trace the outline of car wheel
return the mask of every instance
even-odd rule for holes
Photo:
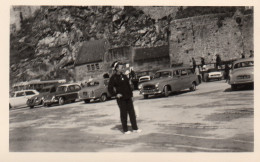
[[[237,86],[233,84],[231,86],[231,90],[235,91],[237,88]]]
[[[63,105],[64,103],[64,99],[65,98],[61,97],[59,99],[59,103],[58,101],[59,105]]]
[[[148,99],[149,95],[143,95],[144,97],[144,99]]]
[[[193,81],[192,86],[191,88],[190,86],[190,91],[195,91],[196,89],[196,85]]]
[[[168,86],[165,86],[164,89],[164,96],[167,97],[168,97],[170,92],[169,93],[169,89]]]
[[[31,109],[35,108],[33,107],[35,106],[30,106]]]
[[[75,102],[75,98],[74,100],[71,100],[71,103],[74,103]]]
[[[9,109],[13,108],[12,107],[9,103]]]
[[[102,102],[105,102],[107,99],[107,95],[106,94],[102,94],[100,98],[101,103]]]
[[[90,103],[90,100],[89,99],[85,99],[84,102],[86,103]]]

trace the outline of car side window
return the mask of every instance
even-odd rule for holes
[[[181,76],[183,76],[187,75],[187,73],[185,69],[183,70],[181,70]]]
[[[68,87],[68,91],[74,91],[75,89],[74,85],[72,85]]]
[[[193,71],[191,69],[187,69],[188,75],[193,74]]]
[[[50,91],[50,93],[52,93],[56,91],[56,88],[54,87],[52,87]]]
[[[75,90],[77,91],[81,89],[80,86],[76,85],[75,86]]]
[[[33,95],[36,94],[32,91],[26,91],[25,94],[28,95]]]
[[[20,97],[25,96],[24,92],[18,92],[16,95],[16,97]]]

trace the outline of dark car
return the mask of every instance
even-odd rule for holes
[[[56,92],[48,94],[46,98],[45,100],[44,98],[44,105],[49,106],[51,106],[53,104],[57,104],[62,105],[68,102],[75,102],[76,99],[78,99],[78,93],[81,89],[81,86],[77,84],[73,83],[69,84],[64,84],[57,87]]]
[[[41,88],[40,94],[37,95],[32,97],[27,100],[27,104],[30,108],[34,108],[34,106],[41,105],[43,104],[43,100],[48,96],[46,95],[56,92],[56,90],[57,86],[53,85],[52,86],[48,86],[43,88],[42,90]]]

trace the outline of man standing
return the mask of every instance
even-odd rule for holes
[[[218,69],[221,65],[221,59],[218,53],[216,56],[216,69]]]
[[[128,77],[124,74],[124,68],[122,63],[115,61],[111,66],[115,72],[111,77],[109,81],[108,88],[109,93],[114,96],[116,96],[118,107],[119,105],[120,113],[120,117],[124,134],[129,134],[132,132],[128,131],[127,122],[127,117],[129,113],[129,115],[130,121],[132,126],[133,132],[139,133],[143,130],[138,129],[136,119],[136,115],[135,113],[132,99],[133,95],[131,87],[129,81]]]
[[[196,66],[196,62],[194,58],[192,56],[192,60],[193,70],[195,73]]]

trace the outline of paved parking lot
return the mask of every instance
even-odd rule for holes
[[[97,102],[86,104],[83,102],[78,102],[61,106],[43,107],[37,107],[33,109],[26,108],[22,109],[10,110],[10,115],[9,146],[11,152],[39,152],[110,152],[252,152],[254,147],[254,91],[246,88],[235,91],[231,91],[229,85],[223,81],[217,81],[215,82],[203,83],[197,87],[197,91],[189,92],[188,90],[173,94],[167,98],[163,97],[153,97],[149,99],[144,99],[136,90],[134,93],[134,104],[139,110],[139,116],[137,120],[139,126],[144,132],[137,134],[123,135],[121,132],[121,125],[119,115],[119,111],[115,100],[111,100],[103,103]]]

